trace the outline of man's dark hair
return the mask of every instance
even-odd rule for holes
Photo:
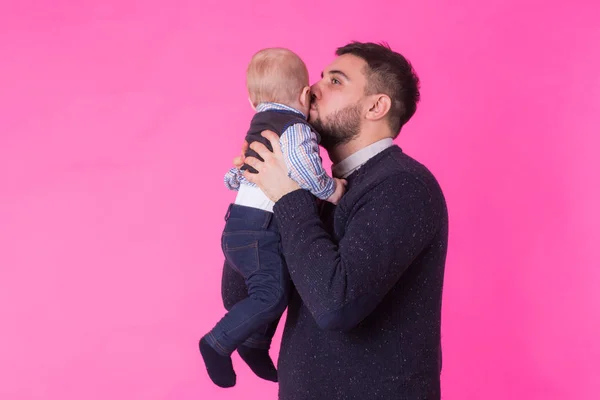
[[[337,57],[348,53],[366,61],[367,65],[365,73],[367,80],[366,95],[381,93],[391,97],[391,107],[388,114],[390,126],[395,138],[399,133],[402,127],[415,113],[420,96],[419,85],[419,79],[410,62],[402,55],[391,50],[387,43],[378,44],[374,43],[367,43],[353,42],[345,46],[338,48],[336,52]]]

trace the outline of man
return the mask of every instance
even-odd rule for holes
[[[257,184],[275,204],[274,211],[281,237],[283,250],[295,289],[290,300],[278,363],[279,395],[281,400],[311,400],[440,399],[441,350],[440,339],[442,287],[447,246],[448,220],[445,200],[437,181],[425,167],[407,155],[392,142],[415,112],[419,96],[419,81],[409,62],[401,55],[384,46],[370,43],[352,43],[337,50],[337,58],[325,70],[320,81],[313,85],[310,121],[322,137],[322,143],[333,163],[333,175],[347,180],[347,191],[337,206],[326,204],[319,210],[317,199],[289,178],[277,135],[267,131],[262,134],[271,142],[273,153],[257,141],[250,146],[264,161],[249,156],[244,161],[259,173],[245,173],[246,178]],[[230,279],[231,285],[223,290],[225,304],[233,304],[245,295],[243,281]],[[234,273],[225,264],[224,277]]]

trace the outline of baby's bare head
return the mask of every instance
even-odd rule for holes
[[[303,105],[305,99],[299,100],[306,95],[306,89],[309,85],[308,69],[300,57],[290,50],[282,48],[268,48],[260,51],[253,56],[247,70],[247,86],[251,103],[256,107],[259,103],[272,102],[284,104],[296,108]]]

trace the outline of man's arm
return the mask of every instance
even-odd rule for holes
[[[337,244],[325,229],[319,217],[315,198],[287,176],[287,170],[276,133],[266,131],[261,134],[269,140],[273,149],[272,153],[260,142],[254,142],[249,146],[258,153],[263,161],[253,157],[247,157],[244,161],[257,170],[258,174],[244,173],[245,178],[258,185],[275,204],[274,209],[280,230],[286,261],[293,281],[301,297],[319,325],[324,329],[350,330],[371,313],[414,260],[431,241],[439,228],[440,210],[433,202],[426,186],[418,178],[406,173],[392,176],[369,191],[352,210],[342,240]]]
[[[352,214],[340,243],[335,243],[325,229],[318,215],[315,199],[304,191],[298,190],[283,196],[275,205],[274,211],[279,225],[285,257],[292,280],[303,301],[321,328],[332,330],[350,330],[370,314],[415,259],[430,242],[437,230],[437,215],[426,186],[409,173],[390,177],[366,194],[354,210],[349,210]]]
[[[335,184],[333,178],[328,176],[322,165],[322,160],[319,154],[319,148],[316,135],[307,124],[293,124],[282,133],[280,140],[280,144],[284,159],[289,172],[289,176],[298,183],[300,187],[309,191],[319,198],[325,200],[332,196],[335,190]]]

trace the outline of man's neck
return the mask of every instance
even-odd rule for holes
[[[361,132],[358,136],[347,143],[341,144],[330,150],[327,150],[329,157],[333,164],[337,164],[358,151],[368,146],[385,138],[392,138],[391,134],[367,135]]]

